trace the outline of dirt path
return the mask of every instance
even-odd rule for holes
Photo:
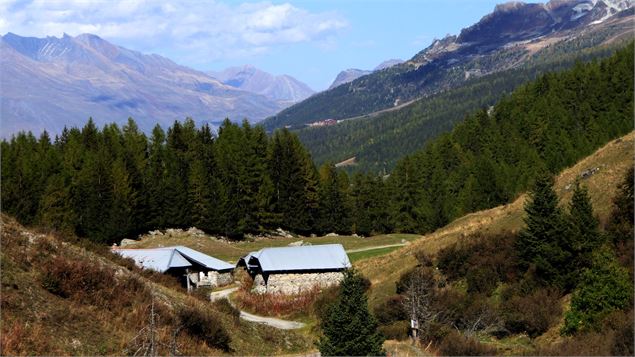
[[[270,317],[265,317],[252,314],[248,313],[244,311],[240,310],[240,318],[251,322],[260,323],[276,328],[286,330],[303,328],[305,324],[300,322],[284,320]],[[230,301],[229,297],[232,293],[239,289],[238,287],[227,289],[210,293],[210,300],[213,301],[224,298],[227,298],[232,306],[236,306]]]
[[[410,244],[408,243],[399,243],[397,244],[392,244],[386,245],[376,246],[361,248],[357,249],[347,250],[346,253],[354,253],[372,250],[394,247],[399,247],[404,246]]]

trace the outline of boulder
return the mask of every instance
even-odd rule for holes
[[[293,242],[287,245],[290,246],[300,246],[304,245],[304,241],[302,240],[294,242]]]
[[[120,243],[120,247],[122,247],[134,244],[136,243],[136,241],[132,239],[122,239]]]
[[[333,232],[331,233],[326,234],[326,237],[335,237],[340,236],[336,233]]]

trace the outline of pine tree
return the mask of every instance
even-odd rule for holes
[[[319,188],[320,198],[320,214],[318,227],[323,232],[330,232],[345,233],[350,231],[349,214],[350,210],[347,204],[347,196],[345,191],[345,187],[341,187],[347,185],[347,179],[339,176],[335,166],[331,163],[326,163],[320,169],[320,184]]]
[[[593,208],[591,204],[587,189],[576,183],[569,209],[569,214],[567,215],[568,229],[566,236],[568,240],[567,246],[572,255],[570,262],[569,272],[570,278],[566,280],[566,287],[570,288],[574,287],[578,280],[583,268],[588,267],[590,263],[592,251],[598,247],[603,243],[603,235],[600,233],[598,221],[593,214]]]
[[[325,356],[376,356],[385,354],[382,348],[384,339],[377,329],[377,322],[373,315],[369,312],[367,298],[365,292],[366,285],[362,276],[354,270],[347,270],[341,284],[339,294],[335,303],[328,308],[325,318],[321,321],[322,336],[317,344],[321,354]]]
[[[559,287],[564,287],[566,271],[571,254],[566,249],[566,225],[561,211],[558,205],[558,198],[553,189],[553,179],[548,174],[542,174],[537,178],[529,199],[525,206],[526,215],[525,220],[526,227],[520,233],[516,244],[521,267],[527,268],[535,266],[536,276],[540,282],[547,284],[553,284]]]

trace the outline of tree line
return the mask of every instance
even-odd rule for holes
[[[91,119],[83,128],[66,129],[52,140],[46,132],[36,139],[31,133],[21,133],[2,143],[2,209],[26,224],[37,224],[68,231],[97,241],[109,242],[155,228],[196,226],[210,233],[235,237],[281,227],[302,234],[334,232],[368,234],[398,231],[424,233],[442,226],[463,214],[509,202],[526,189],[539,172],[555,173],[589,154],[608,141],[633,130],[633,44],[602,61],[576,65],[573,69],[563,72],[546,74],[504,98],[490,110],[482,110],[470,116],[450,133],[441,135],[416,154],[401,159],[389,177],[359,173],[350,176],[328,162],[318,169],[296,135],[281,129],[269,137],[261,126],[238,125],[226,120],[215,134],[207,125],[197,128],[193,120],[177,121],[165,131],[157,125],[148,138],[131,118],[123,128],[111,123],[99,130]]]

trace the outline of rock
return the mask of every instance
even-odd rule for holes
[[[195,227],[191,227],[185,232],[189,235],[200,236],[204,236],[205,234],[205,232]]]
[[[326,237],[337,237],[338,235],[339,234],[333,232],[331,233],[326,234]]]
[[[284,231],[282,228],[278,228],[277,230],[276,228],[276,233],[281,236],[285,238],[293,238],[294,236],[288,232]]]
[[[304,245],[303,239],[299,241],[293,242],[287,245],[290,246],[300,246]]]
[[[169,228],[171,229],[166,229],[166,233],[164,234],[171,236],[175,236],[184,234],[182,229],[175,229]]]
[[[136,241],[132,239],[122,239],[119,246],[122,247],[134,244],[138,241]]]
[[[151,236],[161,236],[164,234],[159,230],[153,230],[155,231],[150,231],[147,233]]]
[[[352,237],[357,238],[363,238],[361,236],[356,233],[354,233],[350,236]]]
[[[312,238],[316,238],[318,236],[314,233],[313,233],[309,236]]]

